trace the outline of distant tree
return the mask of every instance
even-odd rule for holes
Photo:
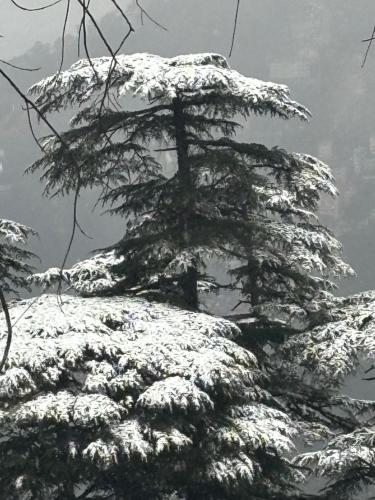
[[[336,194],[330,169],[315,158],[257,144],[236,142],[233,138],[241,124],[233,120],[239,116],[246,119],[251,113],[276,115],[286,119],[295,116],[307,120],[308,110],[290,98],[287,87],[245,77],[230,68],[224,57],[214,54],[196,54],[167,59],[147,54],[82,60],[69,70],[55,75],[33,86],[31,92],[37,95],[36,103],[43,114],[59,110],[70,104],[83,107],[72,120],[73,127],[59,137],[51,136],[43,140],[44,156],[31,167],[31,171],[42,170],[47,194],[65,194],[95,184],[103,189],[101,200],[111,205],[111,213],[123,215],[127,222],[126,235],[113,247],[124,260],[114,270],[122,278],[121,285],[125,290],[135,286],[159,286],[174,283],[181,289],[186,304],[197,309],[199,280],[207,280],[203,270],[208,259],[215,255],[225,259],[236,257],[241,263],[233,272],[242,291],[252,308],[267,303],[306,306],[319,291],[334,286],[324,275],[351,274],[351,269],[340,259],[341,246],[330,232],[318,223],[316,214],[320,193]],[[119,106],[129,107],[127,101],[117,102],[125,95],[139,96],[148,102],[148,106],[134,110],[121,110]],[[175,159],[167,163],[166,155],[158,155],[159,151],[175,152]]]

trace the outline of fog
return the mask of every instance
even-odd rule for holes
[[[358,273],[358,278],[340,284],[339,293],[346,294],[375,287],[375,267],[373,259],[375,217],[374,204],[375,170],[375,130],[373,122],[374,110],[375,47],[370,53],[365,67],[361,68],[366,46],[360,41],[371,32],[375,6],[371,0],[252,0],[241,4],[233,54],[230,60],[231,66],[246,75],[287,84],[295,98],[309,107],[313,114],[310,123],[253,117],[242,132],[250,141],[315,155],[330,165],[336,177],[341,194],[338,200],[322,200],[322,218],[343,243],[345,257]],[[2,216],[29,224],[40,233],[40,241],[34,241],[34,249],[42,260],[41,268],[61,263],[72,226],[72,199],[42,199],[42,189],[37,176],[26,176],[22,173],[40,153],[30,134],[20,99],[4,80],[0,80],[0,209]],[[169,30],[163,31],[145,18],[142,26],[139,11],[133,2],[121,2],[135,25],[135,32],[123,48],[127,52],[145,51],[170,56],[182,53],[213,51],[228,55],[232,33],[236,1],[223,2],[216,0],[143,0],[144,7]],[[34,82],[56,71],[60,60],[60,37],[65,7],[61,4],[40,12],[22,12],[9,2],[3,2],[0,24],[0,57],[17,64],[42,68],[37,72],[19,72],[7,68],[24,91]],[[122,220],[101,215],[101,209],[92,212],[97,193],[86,193],[80,199],[79,220],[94,240],[77,235],[69,262],[87,255],[90,250],[114,242],[123,234]],[[123,37],[125,26],[120,17],[109,8],[109,2],[92,1],[92,5],[108,38],[115,43]],[[81,13],[75,7],[71,13],[66,40],[65,68],[77,59],[77,26]],[[90,39],[91,56],[107,54],[97,36]],[[54,122],[63,130],[72,112],[68,110]],[[46,130],[36,127],[37,133],[41,136]],[[35,6],[42,3],[34,1],[28,4]]]

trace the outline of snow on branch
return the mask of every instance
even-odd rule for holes
[[[59,268],[50,268],[44,272],[31,274],[28,278],[29,283],[47,290],[57,284],[62,279],[78,293],[84,296],[91,296],[112,289],[119,280],[112,271],[113,267],[121,262],[122,258],[117,258],[114,251],[105,253],[97,254],[90,258],[79,262],[70,269],[65,269],[61,271]]]
[[[5,219],[0,219],[0,287],[5,292],[15,292],[18,287],[27,288],[27,281],[25,275],[30,273],[32,269],[28,261],[36,256],[25,249],[25,245],[30,236],[35,236],[37,233],[30,228],[22,224]]]
[[[43,452],[45,445],[59,457],[54,466],[68,469],[78,483],[95,485],[95,481],[108,471],[132,487],[141,487],[135,480],[146,461],[148,469],[162,464],[179,463],[179,468],[194,465],[197,438],[201,440],[200,464],[193,479],[235,489],[243,480],[253,485],[263,475],[258,463],[260,454],[292,452],[296,427],[286,415],[257,401],[258,367],[254,355],[229,340],[240,333],[238,328],[229,321],[135,298],[80,298],[63,295],[60,308],[55,297],[46,295],[33,302],[20,300],[10,310],[12,319],[19,318],[25,307],[30,307],[29,314],[19,319],[16,337],[7,364],[7,370],[0,378],[0,452],[2,471],[10,486],[0,479],[0,488],[14,488],[16,481],[23,494],[36,484],[32,473],[33,467],[41,467],[37,480],[47,490],[59,491],[60,485],[45,462],[50,455]],[[129,471],[134,470],[138,474],[123,475],[116,467],[125,460]],[[169,489],[180,472],[172,467],[170,471]],[[12,468],[13,459],[17,454],[18,468]],[[19,470],[23,470],[23,480],[19,481]],[[0,317],[0,332],[4,320]],[[202,438],[202,424],[205,430]]]
[[[57,110],[73,104],[81,104],[105,88],[109,74],[111,76],[110,87],[120,96],[128,94],[144,98],[151,102],[157,100],[162,103],[169,102],[178,95],[188,96],[192,94],[203,98],[211,95],[237,100],[245,109],[276,114],[286,118],[296,116],[304,120],[308,118],[309,112],[305,107],[295,101],[291,100],[288,87],[247,77],[230,68],[225,57],[218,54],[191,54],[168,58],[145,53],[138,53],[130,55],[120,55],[116,57],[116,64],[113,69],[113,61],[111,57],[92,58],[91,60],[83,59],[72,65],[70,69],[56,74],[32,86],[30,92],[38,96],[36,103],[44,113]]]
[[[50,268],[43,272],[29,275],[27,281],[29,285],[34,285],[41,288],[45,291],[50,289],[59,283],[62,278],[68,289],[73,289],[79,296],[88,297],[102,295],[113,295],[125,276],[120,277],[116,272],[116,267],[125,261],[123,256],[116,257],[116,250],[103,253],[97,254],[92,257],[76,263],[72,268],[62,270],[56,267]],[[198,248],[195,252],[186,250],[177,255],[166,267],[164,273],[151,275],[147,282],[142,285],[126,289],[129,294],[136,295],[146,293],[148,289],[159,290],[161,281],[167,281],[171,289],[178,293],[177,280],[188,264],[194,259],[201,259],[213,256],[224,256],[222,251],[213,251],[209,248]],[[207,276],[206,280],[198,280],[198,289],[200,293],[207,293],[217,290],[217,284]]]
[[[4,241],[9,241],[15,243],[25,243],[27,239],[30,234],[36,234],[32,229],[24,225],[10,220],[4,219],[0,219],[0,238]]]
[[[373,292],[365,292],[346,298],[330,297],[329,313],[331,320],[303,334],[291,338],[283,347],[283,351],[292,361],[297,366],[304,367],[325,385],[334,385],[341,384],[347,376],[357,370],[362,360],[373,360],[375,356],[375,297]]]
[[[360,492],[365,484],[373,484],[373,480],[375,472],[375,453],[374,449],[375,437],[374,426],[370,425],[371,426],[359,427],[353,433],[341,434],[331,439],[323,449],[312,452],[300,454],[293,461],[296,465],[310,468],[314,475],[323,477],[329,481],[327,485],[324,489],[327,498],[355,498],[351,495],[355,492]]]

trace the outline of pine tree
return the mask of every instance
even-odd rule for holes
[[[353,270],[341,260],[341,245],[330,231],[319,223],[317,212],[321,194],[337,195],[329,167],[313,157],[235,140],[239,116],[245,119],[252,113],[277,115],[283,118],[297,117],[307,120],[308,110],[290,99],[287,87],[244,77],[230,68],[223,56],[204,54],[167,59],[145,54],[119,56],[115,62],[107,58],[80,61],[69,70],[44,80],[32,88],[42,113],[57,111],[70,104],[83,106],[72,120],[73,127],[59,137],[51,136],[43,140],[44,156],[31,167],[31,171],[42,170],[47,194],[64,194],[97,185],[102,190],[101,201],[111,206],[112,213],[123,215],[127,222],[126,235],[111,250],[64,271],[64,278],[77,292],[86,296],[139,292],[147,288],[182,289],[186,305],[197,308],[200,282],[205,279],[204,265],[211,256],[238,260],[233,268],[234,285],[240,288],[252,316],[241,328],[244,334],[237,341],[256,352],[263,377],[262,390],[271,409],[289,414],[306,440],[329,439],[334,433],[349,434],[358,427],[357,410],[362,403],[342,397],[336,386],[318,385],[313,367],[301,378],[299,360],[304,347],[297,342],[305,337],[293,325],[294,318],[304,321],[303,329],[324,323],[332,312],[334,298],[326,291],[335,288],[330,276],[351,275]],[[146,108],[122,111],[118,99],[125,95],[139,96],[149,101]],[[294,488],[283,493],[276,480],[277,493],[263,490],[264,483],[260,482],[252,492],[269,499],[298,494]],[[35,282],[50,284],[60,278],[60,270],[53,269],[34,277]],[[262,472],[280,471],[279,451],[274,464],[267,453]],[[228,494],[217,490],[203,489],[215,498]],[[156,155],[160,150],[177,158],[170,166],[165,155]],[[267,318],[266,328],[253,317]],[[309,459],[301,457],[295,460],[303,465]],[[243,491],[240,486],[235,495],[240,499]],[[285,345],[286,334],[295,334]],[[130,109],[127,100],[120,103]]]
[[[7,294],[17,294],[17,288],[28,288],[28,282],[27,275],[33,270],[27,261],[31,258],[36,256],[26,250],[23,246],[30,235],[36,232],[25,226],[6,219],[0,219],[0,301],[1,309],[5,316],[7,337],[0,360],[0,372],[3,370],[11,347],[13,330],[7,301]]]
[[[219,318],[133,297],[81,297],[62,295],[59,303],[54,295],[45,295],[35,300],[19,301],[10,309],[12,321],[19,318],[16,337],[7,361],[6,372],[0,375],[0,485],[1,497],[18,500],[32,498],[47,500],[85,498],[105,498],[113,500],[174,499],[244,500],[285,499],[302,498],[294,482],[303,475],[291,462],[295,438],[304,428],[274,406],[272,396],[265,390],[255,356],[234,342],[241,332],[233,323]],[[77,264],[66,276],[81,276],[80,281],[93,282],[102,278],[89,274],[96,267],[104,269],[101,258]],[[0,332],[5,322],[0,317]]]
[[[22,288],[29,288],[27,277],[33,270],[28,261],[36,256],[23,247],[29,237],[36,234],[32,229],[24,225],[5,219],[0,219],[0,287],[3,293],[8,294],[17,294],[17,289]]]
[[[117,56],[115,64],[110,57],[79,61],[68,70],[46,79],[32,87],[31,92],[38,95],[37,103],[43,113],[57,111],[69,105],[85,106],[72,119],[72,128],[58,137],[46,137],[43,143],[45,155],[31,167],[31,171],[41,170],[48,194],[64,194],[82,187],[97,185],[103,189],[102,202],[111,206],[111,213],[123,215],[127,221],[126,235],[113,247],[124,260],[114,271],[120,276],[123,289],[137,285],[165,287],[176,283],[182,291],[186,304],[197,309],[199,281],[205,279],[204,270],[208,259],[214,256],[226,259],[235,257],[241,264],[232,272],[251,308],[278,303],[305,308],[319,291],[334,286],[326,275],[351,274],[351,269],[341,260],[339,243],[329,231],[318,223],[316,211],[321,193],[337,194],[329,167],[311,156],[287,152],[279,148],[268,149],[262,145],[235,141],[234,137],[240,125],[236,118],[248,118],[250,114],[272,114],[287,119],[295,116],[305,120],[309,111],[291,99],[287,87],[246,77],[231,69],[224,57],[214,54],[196,54],[167,59],[147,54]],[[118,99],[128,95],[137,96],[147,100],[147,107],[131,111],[120,109]],[[175,154],[172,165],[166,164],[166,155],[157,157],[157,150]],[[128,102],[123,100],[122,105],[129,108]]]
[[[225,366],[240,370],[238,383],[230,376],[230,397],[246,406],[250,398],[253,408],[243,424],[247,431],[254,428],[273,440],[259,447],[260,442],[252,432],[246,436],[251,440],[251,459],[257,461],[259,475],[239,481],[240,468],[245,474],[247,460],[241,454],[242,467],[234,454],[239,440],[245,438],[236,425],[228,432],[224,430],[226,449],[215,446],[216,466],[212,469],[203,449],[195,458],[185,449],[170,449],[174,461],[186,460],[186,466],[192,460],[197,464],[187,472],[185,484],[169,474],[167,484],[159,485],[161,471],[148,464],[147,472],[130,456],[127,470],[136,471],[141,484],[146,473],[149,481],[142,493],[158,498],[156,492],[173,490],[192,499],[197,489],[208,498],[290,498],[302,500],[306,495],[295,486],[295,481],[310,473],[328,478],[331,482],[318,498],[356,499],[356,493],[372,482],[373,432],[369,426],[374,410],[374,401],[353,399],[342,394],[342,384],[346,376],[354,371],[363,357],[372,357],[374,350],[373,336],[374,294],[368,293],[345,299],[327,295],[325,307],[330,315],[330,321],[302,334],[295,335],[277,349],[268,344],[268,359],[264,351],[257,350],[258,366],[251,379],[256,381],[250,392],[242,371],[244,350],[236,345],[234,359],[225,358]],[[194,360],[201,355],[197,350],[196,328],[205,336],[220,335],[241,344],[248,341],[233,324],[205,315],[196,315],[173,307],[149,303],[143,299],[94,297],[115,284],[111,270],[117,258],[112,254],[99,255],[81,262],[63,272],[69,288],[79,294],[91,297],[90,301],[64,296],[63,315],[52,297],[40,300],[33,313],[34,321],[31,329],[27,322],[19,327],[23,332],[14,355],[19,360],[18,348],[26,346],[28,353],[36,337],[52,336],[47,347],[45,339],[42,344],[49,354],[57,348],[64,358],[73,355],[77,361],[64,367],[67,380],[76,369],[91,378],[91,355],[102,365],[101,339],[92,334],[103,330],[103,324],[112,330],[123,331],[129,345],[126,349],[142,377],[156,366],[163,367],[154,380],[158,388],[154,401],[155,405],[171,404],[171,422],[163,412],[155,422],[156,405],[145,420],[138,412],[137,404],[131,407],[130,416],[140,419],[147,432],[155,433],[155,425],[170,426],[167,434],[177,437],[176,430],[181,431],[178,409],[180,404],[178,387],[185,387],[186,399],[194,398],[194,387],[186,388],[184,380],[191,380],[191,371],[186,369],[186,360],[192,351]],[[207,443],[214,440],[218,422],[227,421],[231,411],[222,392],[228,381],[228,376],[221,372],[223,359],[219,352],[234,348],[235,344],[206,343],[201,366],[209,366],[209,378],[215,373],[221,373],[217,382],[215,397],[208,393],[216,406],[203,425],[206,433],[211,428]],[[103,464],[121,456],[122,451],[101,442],[103,430],[96,429],[101,446],[92,444],[97,462],[96,477]],[[78,394],[100,390],[117,403],[117,395],[111,391],[113,378],[106,382],[98,375],[104,387],[97,382],[89,388],[84,375],[76,381]],[[52,268],[46,272],[34,275],[32,281],[48,288],[60,279],[60,269]],[[315,451],[298,455],[290,462],[284,452],[292,453],[296,438],[315,445]],[[108,354],[114,350],[111,342],[107,337],[104,356],[117,374],[119,362],[117,356]],[[90,483],[91,478],[84,474],[84,461],[78,453],[73,466],[79,471],[81,481]],[[158,386],[158,382],[176,373],[181,377],[171,393],[168,384]],[[99,415],[94,400],[86,402],[93,415]],[[214,472],[216,480],[196,478],[209,471]],[[81,359],[82,345],[87,345],[88,363]],[[44,415],[38,391],[34,395],[39,405],[37,411]],[[142,348],[135,342],[140,338],[134,334],[139,328],[142,333]],[[147,461],[155,454],[159,463],[162,459],[156,446]],[[86,445],[79,439],[75,446],[83,453]],[[199,388],[202,375],[199,367],[195,380]],[[195,417],[189,413],[183,422],[192,424]],[[55,346],[55,330],[60,332],[60,342]],[[62,387],[57,385],[50,393],[58,395]],[[140,495],[138,479],[131,486]],[[283,451],[286,432],[291,442]],[[69,344],[70,334],[75,336],[75,348]],[[12,403],[23,406],[29,397]],[[52,443],[64,455],[63,445]],[[32,374],[33,379],[38,378],[39,367]],[[53,318],[52,324],[46,324],[45,317]],[[38,351],[31,357],[46,356]],[[113,425],[108,422],[109,433],[113,432]],[[27,403],[23,412],[30,413]],[[267,483],[272,477],[272,489]],[[42,477],[48,483],[52,478]],[[280,418],[287,426],[280,425]],[[211,444],[206,447],[212,452]],[[187,481],[191,488],[186,490]]]
[[[6,322],[7,339],[2,352],[0,363],[0,373],[4,366],[11,347],[12,337],[13,331],[8,309],[7,296],[10,294],[17,295],[19,288],[29,288],[28,276],[33,270],[28,261],[36,256],[23,247],[29,236],[37,234],[32,229],[21,224],[5,219],[0,219],[0,301],[1,309],[5,316]]]

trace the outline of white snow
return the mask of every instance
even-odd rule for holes
[[[324,324],[302,334],[291,338],[283,347],[284,354],[293,360],[294,365],[308,368],[321,383],[335,386],[342,383],[347,375],[354,372],[358,367],[361,359],[373,360],[375,356],[375,301],[373,293],[365,293],[346,298],[336,298],[327,296],[330,314],[332,319]]]
[[[308,110],[300,104],[290,99],[288,87],[247,77],[230,68],[225,58],[217,54],[193,54],[167,58],[145,53],[137,53],[130,55],[120,55],[116,57],[116,65],[111,57],[103,57],[79,60],[67,70],[45,79],[31,87],[30,91],[38,96],[36,104],[44,104],[51,96],[51,102],[47,105],[46,110],[58,109],[70,103],[82,103],[105,88],[108,75],[112,73],[111,88],[115,90],[119,96],[128,94],[141,97],[150,101],[169,102],[178,94],[188,95],[192,92],[203,96],[213,94],[226,98],[235,98],[240,100],[244,106],[258,110],[265,106],[268,112],[277,113],[285,117],[296,116],[305,120],[309,115]]]
[[[110,470],[123,457],[146,460],[167,453],[182,463],[196,438],[198,422],[204,422],[205,430],[204,446],[212,450],[204,475],[220,482],[240,480],[255,481],[253,452],[260,447],[276,449],[282,454],[292,452],[296,427],[287,416],[256,401],[258,372],[256,356],[231,341],[240,334],[238,328],[228,321],[208,315],[190,312],[167,305],[130,297],[86,298],[63,295],[59,304],[55,295],[44,295],[37,299],[14,302],[10,310],[13,323],[18,319],[14,329],[14,337],[5,373],[0,376],[0,448],[14,439],[38,439],[35,430],[50,428],[51,447],[54,441],[54,429],[76,431],[88,433],[89,439],[58,441],[54,445],[70,455],[70,460],[88,461],[103,470]],[[5,320],[0,318],[1,343],[6,338]],[[231,442],[233,448],[229,457],[225,451]]]

